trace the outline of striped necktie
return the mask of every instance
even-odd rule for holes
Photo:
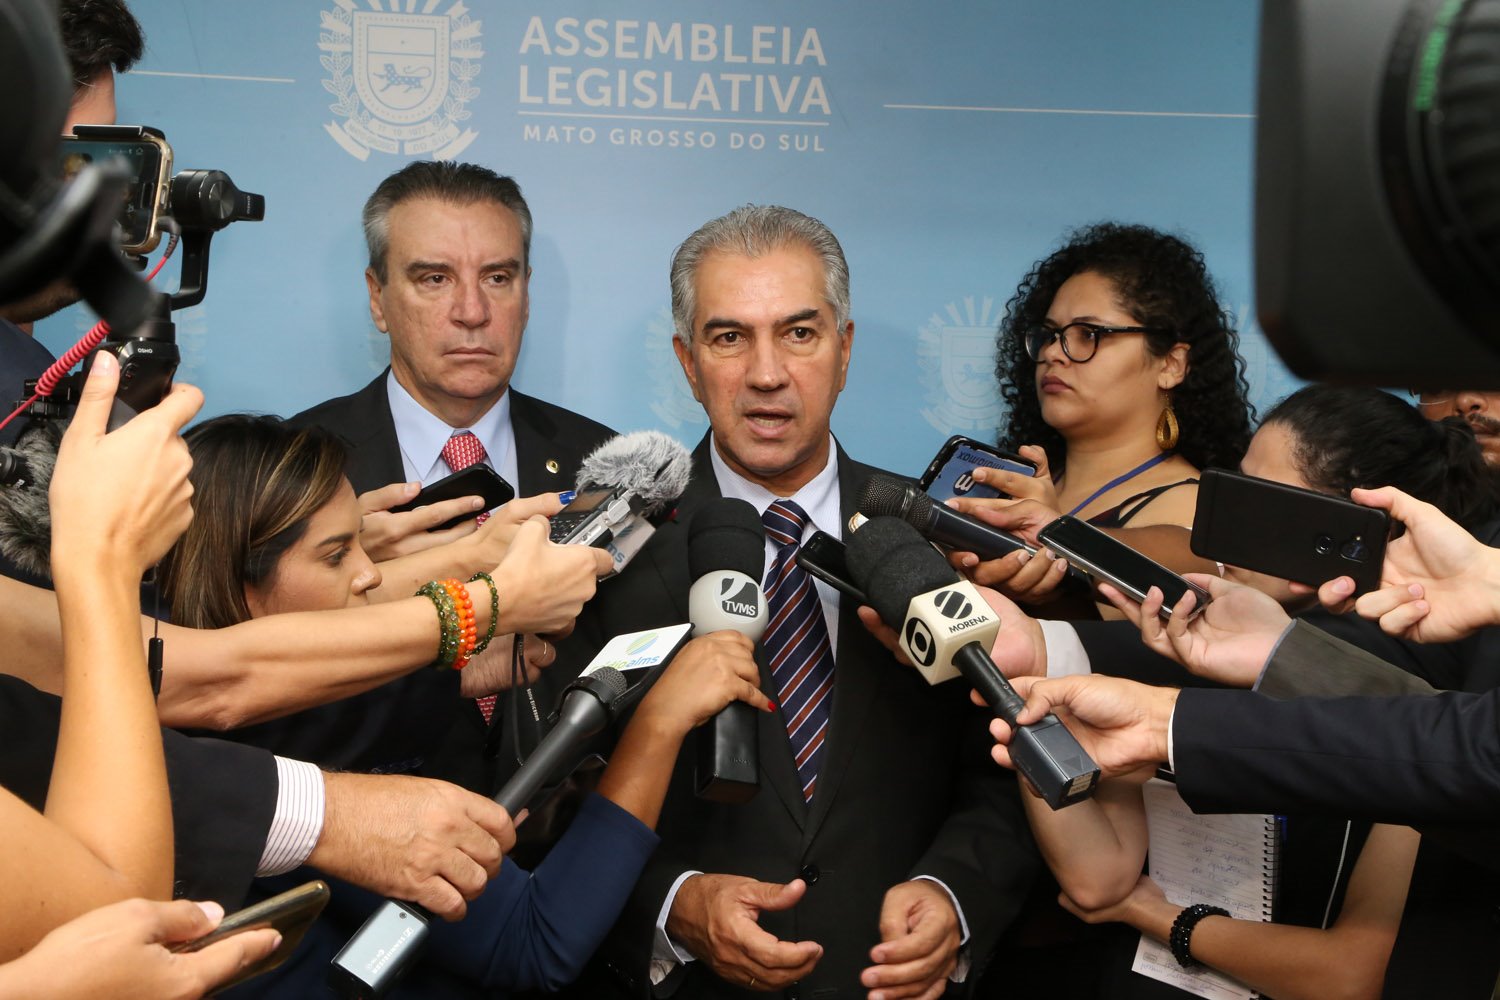
[[[768,537],[778,546],[764,589],[768,600],[769,622],[763,641],[806,801],[813,797],[830,716],[835,662],[819,596],[811,576],[796,562],[795,557],[808,516],[794,501],[778,500],[761,517]]]

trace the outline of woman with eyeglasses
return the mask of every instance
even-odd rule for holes
[[[1074,231],[1064,245],[1034,266],[1010,301],[997,338],[997,377],[1010,414],[998,444],[1037,463],[1035,478],[992,470],[976,470],[975,478],[1031,505],[1019,530],[1030,535],[1058,514],[1071,514],[1111,531],[1176,570],[1212,568],[1191,555],[1187,540],[1196,502],[1197,471],[1208,466],[1236,467],[1250,440],[1252,415],[1235,330],[1219,300],[1200,253],[1185,241],[1145,226],[1101,223]],[[957,564],[977,580],[1030,604],[1051,600],[1067,573],[1064,561],[1018,553],[984,563],[970,553],[957,554]],[[958,508],[982,517],[1007,505],[1007,501],[961,500]],[[1014,510],[1003,523],[1016,528]]]

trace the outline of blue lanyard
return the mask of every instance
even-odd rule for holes
[[[1109,481],[1068,512],[1070,516],[1077,515],[1079,511],[1107,492],[1149,470],[1169,458],[1172,453],[1168,452],[1162,452],[1123,474]]]

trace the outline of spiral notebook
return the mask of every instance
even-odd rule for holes
[[[1271,921],[1277,885],[1278,855],[1277,823],[1274,816],[1253,814],[1198,815],[1189,810],[1172,783],[1153,777],[1143,788],[1149,832],[1149,874],[1170,901],[1184,906],[1199,903],[1222,907],[1237,919]],[[1166,946],[1142,936],[1131,970],[1209,1000],[1249,1000],[1260,995],[1238,981],[1203,966],[1183,970]]]

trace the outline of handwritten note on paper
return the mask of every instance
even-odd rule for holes
[[[1168,900],[1184,906],[1199,903],[1222,907],[1237,919],[1269,921],[1275,884],[1275,829],[1273,817],[1253,814],[1196,815],[1187,807],[1171,783],[1154,778],[1143,787],[1149,831],[1149,872]],[[1209,1000],[1249,1000],[1257,994],[1239,981],[1201,966],[1190,970],[1181,968],[1166,946],[1142,937],[1132,970]]]

